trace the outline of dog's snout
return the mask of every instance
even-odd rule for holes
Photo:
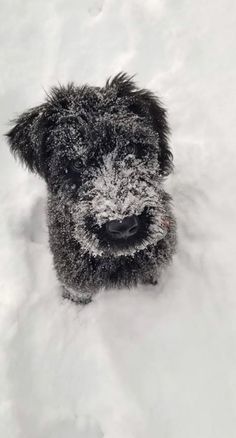
[[[109,236],[113,238],[114,239],[126,239],[136,234],[139,228],[139,221],[137,215],[133,215],[131,216],[126,217],[122,220],[112,220],[107,222],[106,225],[106,230]]]

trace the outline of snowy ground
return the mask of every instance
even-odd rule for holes
[[[168,184],[175,201],[179,233],[179,248],[173,264],[163,277],[160,287],[99,294],[92,304],[82,309],[61,300],[48,248],[44,214],[45,190],[43,183],[16,164],[8,152],[5,140],[1,139],[0,208],[0,300],[0,334],[1,342],[0,365],[0,437],[9,438],[234,438],[236,434],[236,200],[236,130],[235,126],[236,38],[236,6],[234,0],[155,0],[72,0],[33,1],[29,0],[1,0],[0,36],[1,48],[0,67],[1,133],[6,133],[8,120],[18,113],[42,102],[45,90],[58,81],[65,84],[69,79],[79,83],[87,82],[102,85],[106,77],[121,70],[136,73],[139,84],[150,88],[159,93],[169,109],[176,169]]]

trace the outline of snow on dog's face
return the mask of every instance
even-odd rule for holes
[[[167,232],[169,196],[162,189],[162,178],[171,171],[171,155],[167,143],[168,128],[166,123],[165,112],[160,103],[149,91],[136,89],[134,84],[125,74],[119,74],[103,88],[93,87],[77,87],[70,85],[66,88],[54,88],[45,104],[26,113],[18,119],[17,124],[9,134],[11,148],[27,163],[31,170],[35,170],[46,179],[50,198],[54,200],[57,211],[49,211],[49,215],[61,213],[68,215],[68,232],[72,230],[73,237],[80,245],[81,249],[94,255],[128,255],[145,248],[163,238]]]

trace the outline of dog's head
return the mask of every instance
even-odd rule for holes
[[[11,149],[31,170],[38,173],[46,180],[50,197],[55,199],[59,215],[66,211],[68,215],[68,224],[72,222],[73,237],[80,243],[81,249],[95,255],[109,254],[118,255],[132,254],[163,238],[168,228],[168,211],[169,197],[162,189],[162,179],[172,171],[172,155],[168,146],[168,128],[165,111],[157,98],[149,91],[137,88],[131,78],[124,74],[118,74],[102,88],[86,86],[80,87],[71,84],[66,87],[53,88],[45,104],[30,110],[18,118],[15,125],[7,135]],[[53,211],[48,214],[57,214]]]

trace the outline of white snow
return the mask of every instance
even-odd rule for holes
[[[236,434],[236,200],[236,154],[235,101],[236,3],[232,0],[187,1],[139,0],[76,0],[40,2],[33,0],[2,0],[0,33],[1,49],[0,65],[1,133],[7,132],[8,120],[18,113],[43,101],[44,93],[52,85],[69,81],[102,85],[107,77],[121,70],[137,74],[137,80],[141,87],[149,87],[163,98],[169,110],[176,169],[168,184],[175,201],[179,242],[177,255],[157,288],[102,292],[91,305],[81,308],[61,299],[48,248],[44,211],[45,201],[45,186],[37,177],[30,175],[15,162],[8,151],[5,139],[1,139],[0,206],[0,291],[1,295],[0,318],[0,437],[10,438],[234,438]]]

